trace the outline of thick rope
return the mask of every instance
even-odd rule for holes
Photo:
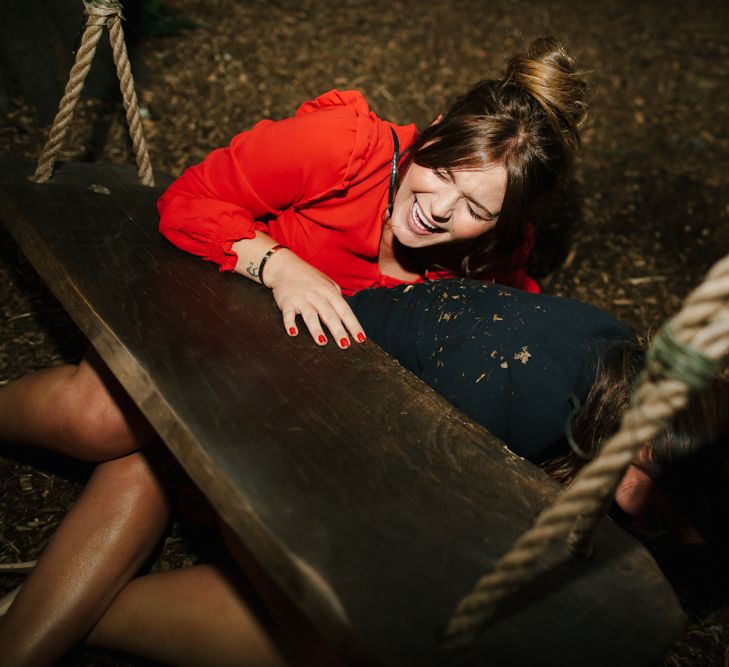
[[[89,14],[86,25],[76,57],[74,64],[71,69],[66,87],[46,143],[39,158],[33,180],[40,183],[48,181],[53,173],[53,168],[58,154],[66,135],[86,77],[90,68],[97,45],[103,29],[104,22],[99,22],[96,16]]]
[[[108,22],[113,53],[121,88],[140,179],[146,185],[154,185],[150,161],[143,135],[136,95],[120,23],[122,7],[118,0],[84,0],[85,12],[88,18],[72,70],[46,143],[39,158],[33,180],[40,183],[48,181],[52,175],[56,159],[66,136],[86,77],[90,69],[103,28]]]
[[[492,572],[482,577],[471,592],[460,601],[445,630],[444,641],[449,648],[463,648],[472,641],[479,627],[489,619],[501,601],[529,579],[537,563],[546,553],[552,543],[571,532],[570,542],[573,549],[587,550],[600,520],[628,466],[638,455],[645,442],[659,434],[670,422],[673,415],[687,405],[690,391],[686,381],[678,378],[678,372],[662,372],[651,362],[638,379],[631,407],[623,417],[619,431],[604,444],[599,457],[585,466],[576,477],[574,483],[563,491],[553,505],[540,514],[533,526],[518,539],[512,549],[497,562]],[[716,369],[719,361],[729,349],[729,255],[710,269],[703,283],[688,296],[681,310],[670,324],[671,336],[679,347],[689,348],[688,356],[699,354]],[[692,376],[690,383],[697,387],[696,377]]]
[[[116,15],[108,18],[109,35],[123,99],[129,131],[135,155],[140,181],[145,185],[154,186],[154,181],[151,164],[143,132],[137,97],[126,48],[120,16]]]

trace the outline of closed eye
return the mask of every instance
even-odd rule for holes
[[[468,211],[471,216],[475,219],[479,221],[486,222],[493,222],[497,219],[495,216],[491,216],[485,217],[479,214],[469,205],[467,205]]]
[[[488,215],[484,216],[476,212],[470,204],[467,204],[468,211],[472,218],[481,222],[491,223],[496,221],[498,214],[491,214],[490,211]],[[449,183],[454,183],[454,179],[450,170],[442,168],[437,169],[432,169],[433,172],[441,181]]]

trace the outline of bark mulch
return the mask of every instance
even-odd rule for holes
[[[546,291],[595,303],[643,331],[654,330],[677,309],[711,264],[729,251],[729,95],[725,81],[729,80],[729,3],[691,0],[678,4],[652,0],[640,3],[623,0],[554,1],[466,0],[459,2],[280,0],[274,2],[222,0],[167,0],[166,7],[195,26],[139,41],[133,54],[146,133],[154,168],[176,174],[262,117],[287,117],[305,100],[333,87],[362,89],[378,115],[399,122],[428,123],[453,96],[500,67],[505,58],[533,38],[547,34],[557,36],[589,74],[592,115],[583,135],[583,150],[570,184],[543,203],[535,217],[539,237],[530,269]],[[6,233],[0,229],[0,383],[52,364],[77,361],[85,345],[83,337],[43,286]],[[0,455],[0,561],[36,558],[82,486],[89,469],[7,446]],[[666,665],[729,665],[729,600],[725,567],[693,549],[661,549],[655,554],[675,586],[689,616],[689,626],[664,659]],[[82,101],[63,158],[132,162],[119,101]],[[21,97],[15,96],[6,117],[0,119],[0,151],[36,157],[47,132]],[[170,569],[193,561],[199,556],[184,524],[174,523],[153,567]],[[65,660],[65,665],[150,665],[121,656],[77,650]],[[8,576],[0,580],[0,590],[9,590],[15,583]]]

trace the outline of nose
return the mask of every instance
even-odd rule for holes
[[[430,210],[431,216],[434,222],[443,224],[450,220],[457,198],[454,193],[442,193],[432,196]]]

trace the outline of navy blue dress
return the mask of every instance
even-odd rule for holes
[[[583,402],[594,380],[599,358],[609,344],[633,340],[631,329],[598,308],[569,299],[530,293],[498,285],[463,279],[451,279],[396,287],[365,290],[347,299],[369,337],[452,403],[504,442],[514,452],[536,463],[552,456],[563,447],[565,422],[570,411],[570,397],[574,395]]]

